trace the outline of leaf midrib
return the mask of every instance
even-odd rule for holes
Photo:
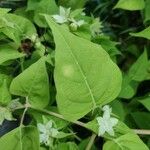
[[[67,42],[65,38],[61,32],[60,30],[59,30],[61,34],[60,35],[64,40],[69,49],[70,52],[79,70],[81,74],[87,88],[90,94],[92,101],[93,105],[93,109],[97,108],[96,107],[96,101],[93,94],[89,84],[83,71],[81,67],[80,68],[80,64],[79,64],[77,59],[73,52],[71,51],[71,47],[70,46]]]

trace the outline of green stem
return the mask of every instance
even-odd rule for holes
[[[22,73],[24,70],[24,65],[23,67],[24,59],[25,58],[20,58],[20,64]]]
[[[28,109],[28,97],[26,97],[26,102],[22,116],[20,122],[19,130],[20,136],[20,149],[22,150],[23,149],[22,138],[22,129],[23,123],[25,116],[26,113]]]
[[[75,134],[74,133],[71,129],[68,129],[71,134],[73,134],[73,136],[80,142],[83,140]]]
[[[93,133],[86,148],[85,150],[91,150],[93,145],[94,145],[94,142],[97,135],[94,133]]]
[[[31,106],[30,108],[34,110],[42,112],[48,114],[52,116],[54,116],[61,119],[66,121],[71,122],[84,128],[86,128],[84,123],[79,121],[70,121],[65,118],[60,114],[50,111],[43,109],[41,109],[35,108]]]
[[[66,121],[69,122],[73,123],[77,125],[87,129],[89,130],[91,129],[87,128],[85,123],[78,121],[70,121],[65,118],[60,114],[50,111],[43,109],[41,109],[35,108],[29,105],[26,106],[29,108],[30,108],[37,111],[48,114],[52,116],[54,116],[61,119]],[[136,134],[145,135],[150,135],[150,130],[138,129],[132,129]],[[16,109],[16,110],[19,109],[27,108],[25,107],[19,107],[17,108]],[[93,132],[92,129],[91,131]]]

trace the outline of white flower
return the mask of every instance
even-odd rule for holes
[[[72,8],[65,9],[64,7],[60,6],[59,9],[59,15],[57,15],[57,14],[52,16],[55,20],[56,22],[62,24],[68,21],[68,20],[70,13],[70,9]]]
[[[37,127],[38,125],[38,129],[40,133],[40,143],[44,143],[45,145],[49,145],[50,141],[50,138],[55,138],[59,132],[58,131],[57,129],[53,128],[53,124],[51,120],[46,124],[44,125],[45,124],[38,123]]]
[[[97,117],[96,119],[99,125],[99,132],[98,134],[99,136],[104,135],[105,131],[106,132],[112,136],[114,136],[114,132],[113,127],[118,123],[118,119],[114,118],[110,116],[112,111],[112,109],[107,105],[102,108],[102,109],[104,112],[103,117]]]

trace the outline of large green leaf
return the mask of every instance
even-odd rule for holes
[[[29,103],[33,106],[40,108],[42,108],[46,106],[48,104],[49,100],[49,84],[48,77],[45,64],[45,60],[46,59],[42,58],[39,60],[24,71],[15,78],[13,80],[10,87],[10,90],[12,94],[21,96],[26,97],[28,97],[29,101]]]
[[[148,150],[149,148],[141,141],[137,135],[130,133],[123,135],[116,139],[111,140],[113,141],[108,141],[104,144],[103,149],[104,150]]]
[[[120,90],[121,84],[121,75],[120,71],[114,62],[110,58],[108,54],[102,49],[100,45],[95,44],[85,39],[76,36],[67,31],[64,27],[58,25],[52,20],[50,16],[46,15],[46,19],[53,32],[54,38],[56,44],[55,67],[55,82],[57,90],[57,99],[58,107],[60,111],[67,119],[72,120],[76,120],[83,117],[85,115],[97,106],[106,104],[115,99],[118,94]]]
[[[119,0],[117,4],[116,4],[114,8],[119,8],[129,10],[140,10],[144,9],[145,5],[145,4],[144,0]]]
[[[21,129],[17,128],[0,138],[0,149],[5,150],[39,150],[39,134],[36,128],[31,126],[27,127],[23,127],[21,130],[22,134],[22,137],[20,137],[21,133],[20,135],[20,130]]]
[[[4,83],[0,85],[0,104],[7,105],[11,100],[11,96],[9,91],[8,88],[6,79],[2,82]]]
[[[7,61],[19,58],[25,56],[25,54],[21,53],[18,52],[17,49],[14,49],[16,48],[8,44],[7,45],[5,44],[6,45],[2,44],[0,46],[0,64],[1,64]]]
[[[150,26],[140,32],[136,33],[130,33],[130,35],[137,37],[142,37],[147,39],[150,40]]]
[[[7,36],[11,39],[18,43],[19,45],[21,40],[21,39],[29,37],[31,37],[31,36],[36,34],[36,30],[33,24],[27,19],[23,17],[12,14],[5,14],[1,19],[0,17],[0,21],[4,18],[4,19],[7,23],[8,25],[5,27],[0,29],[0,32],[4,33]],[[11,25],[13,27],[10,27],[10,23]]]

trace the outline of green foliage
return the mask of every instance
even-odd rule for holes
[[[149,96],[142,99],[139,100],[139,102],[143,104],[145,107],[146,108],[150,111],[150,101],[149,103],[150,99],[149,97]]]
[[[129,0],[119,0],[117,4],[116,4],[114,8],[119,8],[133,11],[134,10],[140,10],[144,9],[145,5],[145,4],[144,0],[131,0],[133,1]]]
[[[143,81],[147,79],[149,75],[148,69],[149,67],[149,63],[147,54],[146,49],[141,56],[139,56],[138,60],[131,66],[127,74],[124,75],[123,81],[122,88],[121,92],[119,96],[123,98],[130,98],[134,96],[136,92],[136,88],[138,84],[139,83],[135,83],[138,82]]]
[[[20,136],[20,130],[21,129],[17,128],[14,130],[10,132],[1,138],[0,143],[2,149],[11,150],[13,149],[18,150],[26,150],[30,149],[35,150],[39,150],[39,139],[38,132],[36,128],[31,126],[27,126],[29,127],[25,127],[21,128],[22,132],[22,136]]]
[[[6,44],[8,45],[5,44],[1,44],[0,47],[0,64],[2,64],[8,61],[23,57],[26,55],[21,53],[20,53],[15,49],[17,48],[13,46],[13,43],[9,44],[10,45]]]
[[[0,2],[0,136],[0,149],[9,150],[80,150],[96,150],[100,149],[107,150],[147,150],[150,148],[149,136],[144,134],[149,134],[150,126],[150,67],[150,4],[149,0],[119,0],[115,2],[108,0],[36,0],[12,0],[1,1]],[[136,132],[144,135],[139,136],[134,132]],[[13,130],[15,122],[17,127]]]
[[[4,79],[3,82],[0,87],[0,92],[1,90],[0,97],[0,103],[3,105],[7,105],[11,100],[11,94],[9,92],[6,79]]]
[[[44,58],[39,59],[37,62],[33,64],[28,68],[25,70],[15,78],[13,80],[10,86],[10,92],[15,95],[23,96],[24,97],[28,97],[28,101],[31,105],[35,107],[42,108],[48,105],[49,99],[49,90],[48,77],[46,69],[45,62]]]
[[[140,32],[136,33],[130,33],[130,35],[137,37],[142,37],[147,39],[150,40],[150,27],[147,27],[147,28]]]
[[[131,149],[142,150],[148,150],[148,148],[140,141],[136,135],[128,133],[129,134],[126,134],[116,139],[113,139],[113,141],[109,141],[104,144],[103,150],[124,150],[129,149],[133,150]]]

